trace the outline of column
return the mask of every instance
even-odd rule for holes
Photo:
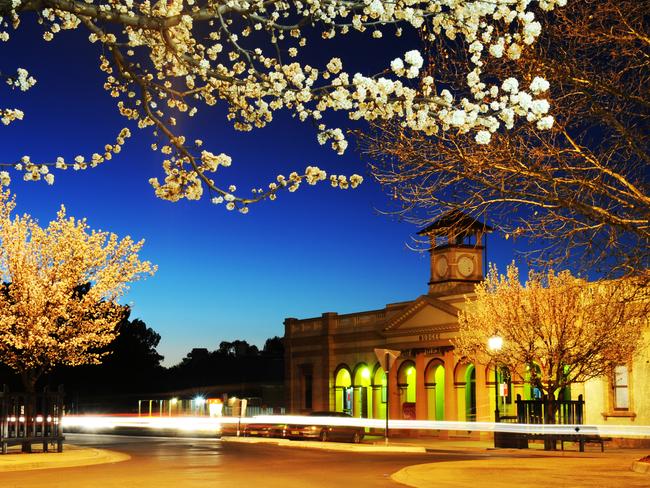
[[[428,416],[428,407],[427,403],[428,401],[427,392],[425,388],[425,371],[427,359],[424,354],[418,354],[415,359],[416,379],[416,420],[426,420]]]

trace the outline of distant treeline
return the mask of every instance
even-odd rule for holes
[[[60,384],[64,385],[68,401],[80,405],[97,403],[134,404],[134,398],[160,397],[167,393],[208,386],[240,384],[243,389],[249,384],[267,383],[281,385],[284,377],[284,356],[283,339],[279,337],[268,338],[261,350],[245,341],[221,342],[216,350],[211,351],[206,348],[194,348],[179,364],[166,368],[160,364],[164,358],[156,350],[161,336],[139,319],[130,320],[127,316],[119,325],[119,335],[106,349],[108,354],[100,365],[69,367],[60,367],[46,374],[38,384],[37,389],[47,386],[54,388]],[[6,384],[14,391],[21,391],[22,387],[19,376],[10,369],[0,363],[0,385]]]

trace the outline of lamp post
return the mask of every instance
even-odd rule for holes
[[[494,371],[495,397],[495,423],[498,423],[500,420],[500,415],[498,402],[499,398],[498,383],[498,365],[495,359]],[[494,335],[488,339],[488,349],[494,353],[498,353],[502,349],[503,343],[503,338],[497,335]],[[495,447],[498,447],[497,437],[497,433],[495,429],[495,434],[494,438],[495,442]]]

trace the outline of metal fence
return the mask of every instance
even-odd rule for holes
[[[40,393],[26,393],[10,392],[6,385],[0,392],[0,445],[2,454],[6,454],[10,445],[22,445],[22,452],[31,452],[32,444],[42,443],[44,451],[48,451],[49,444],[56,444],[57,452],[62,452],[64,438],[62,429],[63,403],[64,394],[62,386],[57,391],[51,392],[46,388]]]
[[[554,419],[554,424],[583,424],[584,420],[584,401],[582,395],[578,395],[578,400],[556,400],[553,404],[555,408],[553,413],[549,411],[549,404],[545,399],[529,400],[522,400],[518,393],[516,401],[517,411],[517,422],[529,424],[542,424],[549,423],[550,419]]]
[[[246,409],[245,416],[250,417],[260,415],[285,415],[285,407],[271,407],[251,406],[247,406]],[[235,412],[233,407],[225,406],[223,410],[223,416],[233,416]]]

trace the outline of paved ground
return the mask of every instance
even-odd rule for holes
[[[444,462],[409,466],[392,475],[394,480],[412,487],[470,487],[477,488],[503,486],[516,486],[522,488],[538,488],[542,486],[559,488],[580,487],[616,488],[627,487],[650,488],[650,472],[639,473],[632,470],[635,461],[644,455],[644,451],[632,450],[620,450],[602,453],[598,452],[589,453],[571,452],[548,453],[538,452],[522,453],[505,450],[499,453],[499,457],[492,455],[487,460],[473,461]]]
[[[586,445],[586,452],[579,452],[577,445],[567,443],[565,451],[544,452],[542,444],[532,444],[529,450],[505,449],[493,449],[492,441],[420,439],[392,439],[386,448],[382,438],[365,438],[366,443],[372,444],[360,449],[366,451],[375,448],[398,451],[404,449],[422,450],[439,453],[469,453],[479,457],[469,460],[454,459],[409,466],[393,474],[392,479],[406,485],[420,488],[437,487],[460,487],[489,488],[499,486],[511,486],[537,488],[541,486],[562,487],[594,487],[603,488],[636,487],[650,488],[650,464],[635,462],[648,454],[650,450],[626,449],[607,447],[604,453],[596,446]],[[314,442],[306,442],[303,446],[325,449],[338,449],[355,450],[354,445],[335,446]],[[251,440],[231,438],[229,442],[251,442]],[[262,440],[262,442],[279,442],[275,440]]]
[[[155,438],[94,435],[69,435],[70,442],[89,448],[100,448],[129,454],[130,460],[122,462],[80,467],[43,470],[0,472],[0,488],[67,488],[71,487],[114,488],[201,488],[217,486],[239,488],[340,488],[344,486],[367,487],[400,487],[399,483],[391,479],[391,475],[409,465],[443,461],[478,459],[481,454],[443,453],[356,453],[293,448],[262,444],[257,445],[222,441],[213,439]],[[48,453],[53,459],[58,453]]]
[[[606,448],[605,454],[593,446],[585,453],[570,451],[550,453],[539,449],[521,450],[491,449],[491,443],[465,440],[392,439],[387,449],[381,438],[367,438],[364,445],[255,439],[204,439],[158,438],[69,434],[67,439],[82,448],[67,447],[64,453],[0,456],[0,477],[2,487],[19,488],[84,486],[120,488],[157,487],[203,487],[218,482],[221,486],[243,488],[250,486],[269,487],[337,487],[351,485],[356,487],[393,486],[400,484],[417,487],[469,487],[476,488],[502,486],[533,487],[650,487],[650,472],[638,473],[631,470],[634,461],[646,455],[648,451]],[[21,472],[17,469],[45,468],[47,463],[60,469]],[[94,461],[106,464],[87,466]]]

